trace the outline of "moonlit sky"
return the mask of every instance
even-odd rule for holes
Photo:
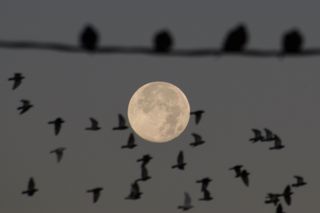
[[[218,212],[222,213],[241,212],[275,212],[274,207],[263,203],[266,192],[281,192],[287,184],[293,183],[295,174],[304,176],[309,185],[295,190],[292,207],[284,206],[286,213],[319,212],[320,175],[318,167],[319,157],[319,120],[320,62],[319,57],[286,59],[229,57],[217,58],[177,58],[130,55],[95,55],[62,53],[46,51],[0,49],[0,96],[2,101],[0,113],[1,144],[0,155],[1,180],[0,212],[53,213],[62,212],[95,213],[110,212],[151,212],[155,213],[178,212],[176,208],[183,200],[183,192],[188,191],[193,199],[195,207],[189,212]],[[52,41],[76,44],[78,33],[86,23],[93,23],[101,32],[101,43],[116,45],[150,45],[154,31],[164,28],[170,29],[176,39],[176,47],[184,48],[201,47],[219,47],[226,31],[240,22],[247,23],[251,34],[250,47],[278,49],[282,32],[293,27],[301,29],[307,38],[306,47],[320,46],[319,5],[317,1],[277,0],[261,1],[252,0],[236,1],[145,0],[129,1],[118,0],[108,1],[92,0],[88,1],[0,0],[1,39],[47,41]],[[192,110],[203,109],[207,112],[198,127],[191,121],[186,130],[178,139],[166,144],[147,143],[137,137],[139,145],[135,150],[121,150],[131,131],[115,132],[111,129],[117,122],[117,113],[126,114],[127,105],[133,92],[143,84],[152,81],[168,81],[180,87],[188,97]],[[123,200],[129,193],[131,183],[140,176],[139,164],[134,162],[144,154],[151,154],[154,158],[148,166],[152,179],[140,185],[143,195],[141,200],[135,201]],[[266,144],[252,144],[248,142],[252,128],[270,128],[282,138],[286,148],[280,151],[269,151]],[[209,188],[214,198],[213,202],[199,202],[200,186],[194,181],[207,176],[214,179]],[[243,164],[251,174],[251,185],[248,189],[227,169],[236,164]],[[40,192],[31,198],[20,195],[32,175],[36,179]],[[7,80],[14,72],[21,72],[27,77],[20,88],[13,92]],[[45,123],[59,116],[67,120],[59,136],[54,136],[52,128]],[[171,170],[179,150],[184,150],[187,166],[185,171]],[[35,107],[25,115],[19,116],[16,109],[21,99],[30,99]],[[95,206],[91,202],[91,197],[84,191],[97,186],[105,187],[100,200]],[[60,146],[67,147],[64,160],[58,165],[49,151]],[[201,134],[207,143],[194,149],[189,146],[192,131]],[[99,120],[103,129],[97,133],[84,131],[91,116]]]

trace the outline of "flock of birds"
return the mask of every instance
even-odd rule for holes
[[[272,204],[276,206],[276,213],[284,213],[283,209],[283,205],[280,198],[282,198],[287,205],[291,205],[292,196],[293,194],[292,187],[300,187],[307,184],[302,176],[294,176],[296,179],[296,183],[286,186],[282,193],[268,193],[265,202],[267,204]],[[124,199],[135,200],[140,199],[143,193],[141,192],[139,184],[151,179],[146,165],[154,158],[148,154],[147,154],[136,160],[140,163],[141,173],[141,177],[135,180],[131,185],[130,194]],[[262,143],[273,143],[269,150],[280,150],[285,147],[282,143],[280,137],[269,129],[265,128],[263,131],[258,129],[252,129],[253,137],[248,139],[253,143],[261,142]],[[243,165],[235,165],[229,169],[235,172],[235,178],[240,178],[246,187],[249,187],[250,183],[249,179],[250,173],[245,169]],[[195,182],[201,184],[201,191],[204,195],[198,200],[205,201],[211,201],[213,198],[209,189],[209,185],[212,180],[210,177],[205,177]],[[59,117],[53,120],[48,121],[48,125],[52,125],[56,136],[60,133],[65,122],[62,118]],[[30,177],[27,187],[28,188],[21,193],[28,196],[32,196],[39,191],[36,185],[34,178]],[[7,80],[13,83],[12,89],[15,90],[20,86],[25,78],[21,73],[16,73]],[[176,164],[171,167],[174,169],[185,170],[187,163],[184,158],[184,152],[180,151],[177,157]],[[194,207],[189,193],[185,191],[183,204],[178,206],[178,209],[185,211]],[[20,115],[24,114],[34,107],[31,101],[23,99],[20,106],[16,107]],[[117,131],[127,130],[129,127],[124,116],[122,114],[118,114],[118,125],[112,128]],[[96,187],[87,190],[86,192],[92,194],[93,203],[98,202],[103,190],[103,187]],[[121,146],[122,149],[133,149],[138,145],[135,141],[134,134],[130,132],[127,143]],[[59,147],[49,152],[54,155],[55,153],[58,164],[62,161],[66,147]],[[91,125],[84,129],[88,131],[98,131],[102,129],[97,119],[91,117],[90,120]],[[205,142],[199,134],[193,133],[194,141],[190,143],[190,146],[195,147],[205,144]],[[195,117],[195,124],[198,125],[205,111],[203,109],[189,113]]]

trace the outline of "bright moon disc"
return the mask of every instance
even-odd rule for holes
[[[186,96],[180,89],[171,83],[163,82],[150,82],[139,88],[133,95],[129,103],[128,110],[128,116],[129,122],[135,133],[144,139],[151,142],[160,143],[168,142],[179,136],[186,128],[190,117],[190,107]]]

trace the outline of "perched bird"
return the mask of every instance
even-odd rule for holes
[[[154,51],[158,53],[166,53],[170,52],[173,46],[173,38],[170,32],[166,30],[162,30],[158,32],[157,32],[154,37],[153,41]]]
[[[145,155],[143,155],[142,158],[137,159],[137,162],[142,162],[141,167],[144,167],[154,158],[148,154]]]
[[[21,112],[19,114],[21,115],[28,111],[29,110],[33,107],[35,107],[29,102],[31,101],[23,99],[20,101],[22,104],[22,106],[17,107],[17,110]]]
[[[233,167],[228,170],[234,170],[236,174],[235,177],[240,177],[242,170],[241,170],[243,167],[243,165],[237,165]]]
[[[243,170],[240,175],[240,176],[242,180],[246,186],[249,186],[249,177],[250,173],[246,170]]]
[[[276,134],[274,137],[274,146],[269,148],[271,150],[279,150],[284,148],[285,147],[282,143],[282,141]]]
[[[295,180],[296,178],[296,183],[292,184],[292,187],[299,187],[303,186],[307,184],[304,180],[304,178],[300,176],[294,176]]]
[[[63,123],[65,123],[65,121],[61,118],[59,117],[55,119],[56,120],[50,121],[47,123],[50,125],[54,125],[54,129],[55,135],[58,135],[59,134]]]
[[[194,115],[195,117],[195,123],[198,124],[199,124],[200,121],[202,117],[202,114],[206,111],[202,110],[196,110],[198,111],[194,111],[190,113],[190,115]]]
[[[183,205],[178,206],[178,209],[183,209],[181,210],[186,211],[194,207],[193,206],[191,203],[191,201],[192,201],[190,196],[186,191],[184,194],[184,201]]]
[[[275,205],[277,205],[280,201],[279,197],[282,195],[277,194],[269,193],[267,197],[268,200],[265,201],[266,204],[271,204],[271,203]]]
[[[284,190],[283,194],[280,196],[283,196],[285,201],[287,204],[287,205],[291,205],[292,199],[293,192],[292,191],[290,185],[288,185]]]
[[[63,158],[63,154],[66,149],[65,147],[60,147],[55,149],[51,151],[50,150],[50,154],[55,154],[57,159],[58,164],[62,159]]]
[[[124,116],[120,114],[118,114],[119,123],[118,127],[114,127],[113,130],[124,130],[128,128],[128,125],[127,127],[126,122]]]
[[[186,163],[184,161],[184,156],[183,151],[180,151],[177,158],[177,164],[172,166],[172,168],[177,168],[181,170],[184,170]]]
[[[279,204],[276,209],[276,213],[285,213],[283,210],[283,208],[281,204]]]
[[[14,76],[9,78],[8,81],[13,81],[12,91],[13,90],[14,90],[18,88],[21,84],[23,79],[25,79],[25,77],[20,73],[15,73]]]
[[[244,50],[247,43],[249,39],[248,37],[248,33],[245,25],[243,24],[241,24],[237,26],[229,31],[229,32],[226,36],[226,38],[223,45],[223,51],[226,52],[240,52]]]
[[[94,118],[90,117],[92,118],[89,118],[91,123],[91,126],[86,128],[86,130],[97,131],[101,129],[101,127],[99,125],[98,121]]]
[[[81,48],[87,51],[92,52],[96,50],[98,45],[99,40],[99,36],[97,30],[91,25],[87,25],[83,30],[80,35],[79,40],[79,41]]]
[[[147,166],[142,166],[141,169],[141,177],[135,181],[146,181],[150,179],[151,179],[151,178],[148,173],[148,171],[146,167]]]
[[[193,133],[192,134],[193,138],[194,136],[195,141],[189,144],[194,147],[204,144],[205,142],[206,141],[202,140],[202,138],[199,134]]]
[[[253,141],[251,142],[255,143],[259,141],[263,141],[264,140],[264,136],[263,138],[261,131],[257,129],[252,129],[253,133],[254,133],[254,137],[249,139],[249,141]]]
[[[125,148],[132,149],[136,147],[137,145],[135,142],[135,138],[133,133],[130,133],[127,144],[122,146],[121,147],[121,148]]]
[[[198,200],[205,201],[209,201],[213,199],[213,197],[211,195],[210,191],[206,189],[203,191],[203,197]]]
[[[265,134],[265,138],[262,139],[262,141],[267,142],[273,141],[275,138],[273,133],[270,129],[266,128],[264,128]]]
[[[36,188],[35,182],[32,176],[29,180],[28,185],[28,186],[27,190],[23,191],[22,190],[22,194],[25,194],[29,196],[32,196],[38,191],[40,190]]]
[[[92,193],[93,195],[93,203],[95,203],[99,200],[101,193],[101,191],[104,189],[101,187],[97,187],[92,189],[87,190],[87,193]]]
[[[282,39],[282,53],[285,54],[294,54],[301,53],[303,48],[304,40],[304,39],[301,33],[297,29],[293,29],[285,33]]]
[[[207,190],[209,184],[212,180],[208,177],[201,179],[196,181],[196,183],[201,183],[202,184],[201,189],[201,191],[203,191]]]
[[[138,182],[139,181],[135,181],[135,182],[131,184],[131,189],[130,194],[124,199],[127,199],[136,200],[141,198],[142,192],[141,193],[140,188]]]

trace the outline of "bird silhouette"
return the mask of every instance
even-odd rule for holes
[[[269,148],[271,150],[279,150],[284,148],[285,147],[282,143],[282,140],[277,136],[279,135],[275,135],[274,138],[274,146]]]
[[[51,151],[50,150],[50,154],[55,154],[57,159],[58,164],[61,160],[62,160],[64,152],[66,149],[65,147],[60,147],[55,149]]]
[[[289,186],[288,184],[284,190],[283,194],[280,196],[283,196],[285,201],[287,205],[291,205],[292,199],[293,192],[292,192],[290,184]]]
[[[186,211],[194,207],[193,206],[192,203],[191,205],[192,200],[190,196],[186,191],[184,194],[184,201],[183,205],[178,206],[178,209],[183,209],[181,210]]]
[[[196,183],[201,183],[201,191],[205,191],[208,187],[209,183],[212,181],[209,177],[207,177],[196,181]]]
[[[180,151],[177,158],[177,164],[173,165],[172,168],[177,168],[181,170],[184,170],[185,168],[186,163],[184,161],[184,155],[183,151]]]
[[[101,193],[103,189],[102,187],[98,187],[91,189],[87,190],[87,193],[92,193],[93,195],[93,203],[95,203],[99,200]]]
[[[154,158],[148,154],[144,155],[143,154],[142,158],[137,159],[137,162],[142,162],[141,165],[141,167],[144,167]]]
[[[202,117],[202,114],[206,111],[202,110],[196,110],[198,111],[194,111],[190,113],[190,115],[194,115],[195,117],[195,123],[198,124],[199,124],[200,121]]]
[[[279,204],[276,209],[276,213],[285,213],[283,210],[283,208],[281,204]]]
[[[193,133],[192,134],[193,138],[194,136],[195,141],[189,144],[194,147],[204,144],[205,142],[206,141],[202,140],[202,138],[199,134]]]
[[[168,30],[162,30],[158,32],[157,32],[154,37],[153,42],[154,47],[154,51],[158,53],[166,53],[170,52],[173,46],[174,40],[173,42],[173,38],[171,34]]]
[[[27,190],[23,191],[22,190],[22,194],[25,194],[29,196],[33,196],[35,193],[39,191],[40,190],[36,188],[36,185],[34,180],[32,176],[29,180],[28,185],[28,186]]]
[[[203,191],[203,197],[198,200],[205,201],[209,201],[213,199],[213,197],[211,195],[210,191],[206,189],[204,190]]]
[[[91,126],[86,128],[86,130],[95,131],[97,131],[101,129],[101,127],[99,125],[98,121],[94,118],[90,117],[92,118],[89,118],[91,123]]]
[[[121,148],[125,148],[132,149],[136,147],[137,145],[135,142],[135,138],[133,133],[130,133],[128,140],[126,145],[121,146]]]
[[[131,190],[129,194],[125,199],[136,200],[141,198],[142,192],[141,193],[140,188],[138,182],[139,181],[135,181],[135,182],[131,184]]]
[[[301,53],[302,51],[303,46],[304,42],[304,39],[301,33],[296,29],[292,29],[285,33],[282,40],[282,50],[283,54],[294,54]]]
[[[280,201],[279,197],[282,195],[271,193],[269,193],[267,197],[268,200],[265,201],[266,204],[271,204],[271,203],[275,205],[277,205]]]
[[[260,130],[256,129],[252,129],[253,133],[254,133],[254,137],[249,139],[249,141],[253,141],[251,142],[255,143],[259,141],[263,141],[264,139],[263,135],[262,137],[262,132]]]
[[[242,170],[241,170],[243,167],[243,165],[237,165],[233,167],[228,170],[234,170],[236,174],[235,173],[235,177],[240,177]]]
[[[63,122],[64,123],[66,122],[61,118],[59,117],[54,120],[48,122],[49,125],[54,125],[54,129],[55,135],[58,135],[60,133]]]
[[[290,186],[295,187],[299,187],[303,186],[307,184],[304,180],[304,178],[300,176],[294,176],[295,180],[296,178],[296,183],[295,183]]]
[[[83,30],[80,35],[79,40],[81,48],[89,52],[92,52],[96,50],[98,45],[99,40],[99,36],[97,30],[91,25],[87,25]]]
[[[234,28],[230,30],[226,36],[223,46],[223,51],[226,52],[240,52],[244,50],[247,43],[249,39],[248,37],[248,33],[245,25],[244,24],[240,24]]]
[[[126,126],[126,121],[123,115],[119,114],[118,115],[119,124],[118,126],[113,128],[113,130],[124,130],[128,128],[127,124]]]
[[[20,102],[22,103],[22,106],[17,107],[17,110],[21,112],[18,113],[21,115],[25,113],[31,109],[33,107],[34,107],[29,100],[22,99]]]
[[[25,77],[20,73],[14,73],[14,76],[9,78],[8,81],[13,81],[12,91],[13,90],[14,90],[18,88],[21,84],[24,78],[25,80]]]
[[[146,167],[147,166],[142,166],[141,169],[141,177],[135,181],[146,181],[152,178],[151,177],[150,175],[149,177],[148,171]]]
[[[242,180],[246,186],[249,186],[249,177],[250,173],[246,170],[245,170],[241,171],[241,172],[240,176]]]
[[[273,133],[270,129],[266,128],[264,128],[265,134],[265,136],[262,140],[262,141],[267,142],[273,141],[275,138]]]

